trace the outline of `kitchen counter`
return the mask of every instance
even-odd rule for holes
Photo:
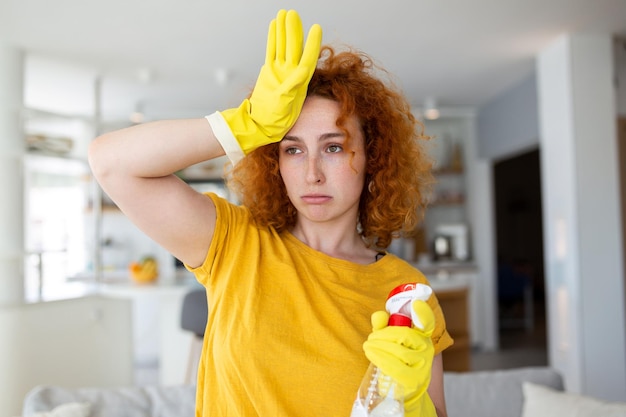
[[[184,383],[189,351],[193,335],[180,327],[180,313],[184,296],[190,290],[201,287],[193,275],[184,269],[173,274],[161,276],[155,283],[145,284],[137,284],[130,280],[126,274],[105,274],[99,283],[93,283],[93,276],[75,277],[67,283],[61,286],[46,288],[41,297],[29,302],[43,302],[84,297],[90,295],[101,295],[111,298],[132,300],[133,354],[135,366],[141,368],[158,366],[158,384],[177,384]],[[471,295],[471,288],[475,283],[478,268],[472,263],[420,263],[413,265],[425,274],[441,303],[449,311],[450,316],[467,316],[459,313],[456,307],[458,298],[449,299],[460,291],[465,291]],[[454,335],[461,341],[463,335],[458,333]]]
[[[481,308],[479,294],[481,290],[481,272],[475,263],[467,262],[460,262],[447,261],[443,262],[417,262],[412,264],[426,276],[438,298],[443,300],[447,297],[453,297],[461,291],[466,291],[466,306],[459,307],[458,303],[454,306],[448,308],[450,318],[459,316],[459,311],[466,311],[460,316],[466,316],[469,321],[468,328],[473,330],[468,334],[469,338],[468,343],[471,346],[480,346],[482,342],[481,337],[484,333],[485,323],[480,320],[480,314]],[[459,324],[460,328],[464,327]]]
[[[435,292],[470,287],[478,271],[476,264],[464,262],[419,262],[421,263],[411,263],[426,276]]]
[[[449,274],[454,273],[475,273],[478,269],[475,263],[468,262],[441,261],[443,262],[415,262],[411,264],[427,276],[436,274],[447,273]]]
[[[446,291],[450,291],[462,289],[468,289],[472,286],[471,278],[465,276],[459,277],[453,276],[452,276],[441,279],[436,277],[432,278],[428,277],[431,287],[436,294]]]
[[[100,281],[95,282],[93,275],[86,275],[71,277],[65,284],[44,287],[41,293],[27,295],[24,302],[31,303],[57,301],[83,297],[91,295],[103,295],[123,297],[128,297],[140,294],[151,294],[184,291],[200,285],[191,274],[180,273],[163,275],[153,283],[138,284],[132,281],[127,275],[113,274],[104,274]]]

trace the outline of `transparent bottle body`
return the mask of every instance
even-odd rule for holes
[[[352,410],[351,417],[404,417],[404,397],[402,388],[394,379],[389,376],[384,374],[380,369],[372,364],[370,364],[361,384]]]
[[[391,377],[385,374],[371,362],[358,390],[357,397],[352,407],[351,417],[404,417],[404,394],[402,386]],[[432,293],[432,289],[428,286],[420,283],[407,283],[396,287],[390,292],[385,306],[389,315],[388,326],[414,326],[422,328],[419,318],[414,316],[411,306],[414,300],[426,301]]]

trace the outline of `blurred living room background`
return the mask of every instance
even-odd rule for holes
[[[437,181],[423,225],[408,236],[394,241],[390,250],[425,272],[441,301],[455,345],[444,354],[445,370],[455,372],[535,365],[556,367],[563,376],[568,390],[626,402],[626,291],[624,266],[626,221],[626,3],[622,0],[580,1],[510,1],[495,5],[486,0],[380,4],[368,1],[329,2],[325,0],[297,6],[306,27],[315,21],[323,26],[325,42],[352,45],[369,53],[395,76],[425,127]],[[292,7],[280,1],[234,1],[210,5],[194,0],[179,2],[164,0],[149,7],[140,1],[88,4],[77,1],[10,0],[0,3],[0,285],[0,411],[18,414],[25,394],[36,385],[101,386],[193,384],[198,337],[180,325],[185,295],[201,287],[178,261],[135,227],[95,183],[85,157],[89,142],[103,132],[163,118],[199,117],[235,105],[247,94],[262,63],[266,25],[278,9]],[[200,191],[214,191],[236,202],[223,183],[224,158],[185,169],[179,176]],[[131,266],[149,258],[157,263],[158,275],[154,281],[140,283],[132,277]]]

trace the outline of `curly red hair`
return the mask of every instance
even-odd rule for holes
[[[385,82],[379,77],[386,72],[379,69],[367,54],[351,50],[337,53],[331,46],[323,46],[318,66],[309,84],[307,95],[324,97],[339,102],[341,110],[336,125],[345,131],[344,124],[349,116],[356,115],[364,133],[366,157],[366,175],[359,205],[360,232],[370,247],[387,248],[394,237],[413,232],[423,217],[427,200],[433,181],[431,159],[423,148],[421,141],[429,138],[423,132],[423,126],[412,114],[410,105],[404,96],[390,81]],[[239,195],[242,204],[246,206],[259,226],[273,227],[279,232],[287,230],[295,225],[297,212],[289,199],[279,171],[278,156],[278,143],[258,148],[237,164],[228,176],[228,186]]]

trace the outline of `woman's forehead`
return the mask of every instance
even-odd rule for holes
[[[317,96],[309,96],[305,101],[301,112],[293,128],[294,129],[304,126],[308,126],[312,125],[328,127],[336,127],[338,121],[342,115],[340,103],[334,100]],[[360,124],[358,118],[354,115],[349,115],[342,124],[345,129],[359,128]]]

